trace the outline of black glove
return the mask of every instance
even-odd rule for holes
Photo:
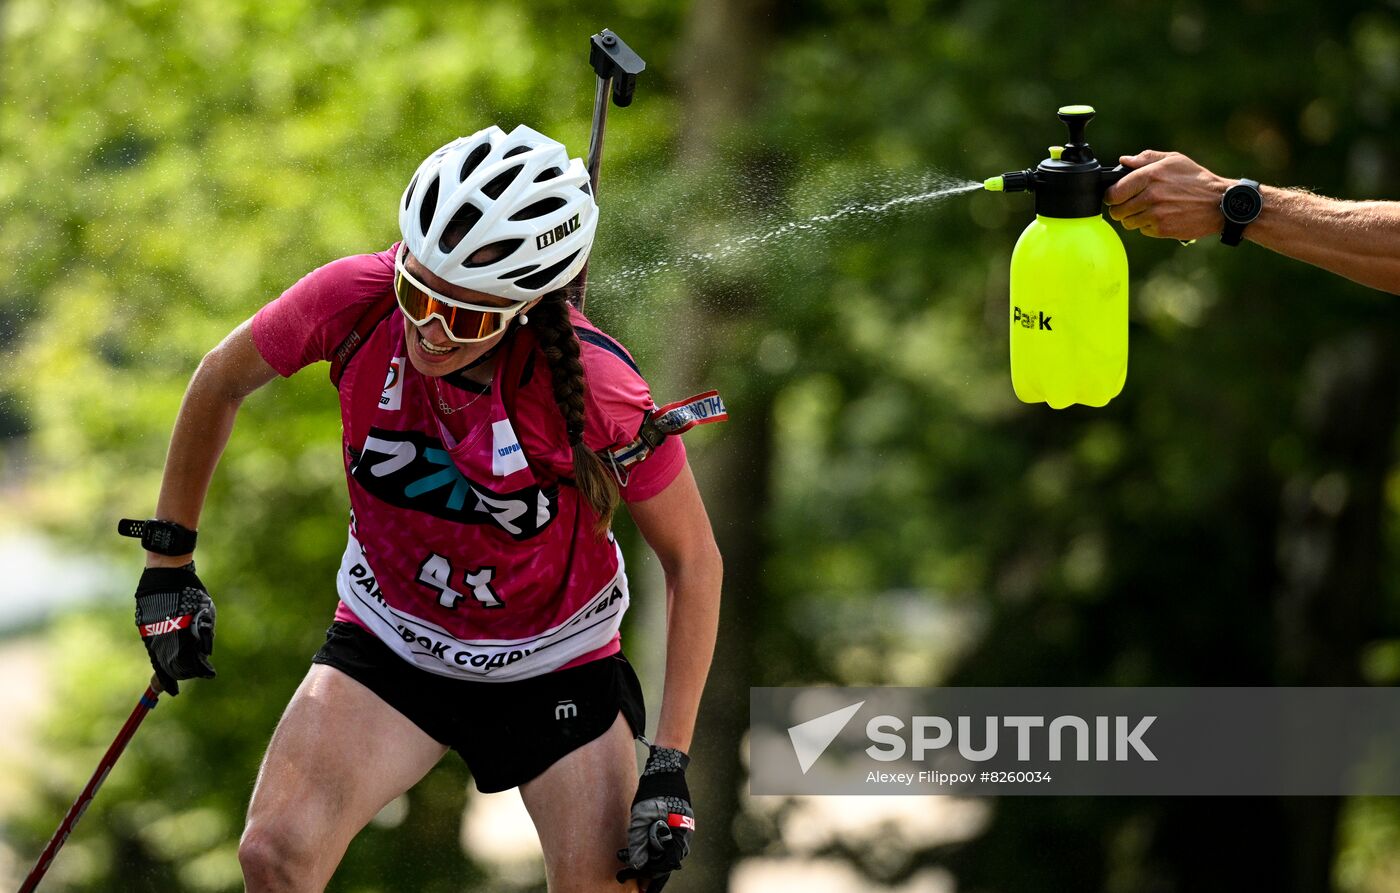
[[[627,865],[616,876],[620,883],[633,878],[650,878],[650,885],[643,888],[649,893],[659,893],[669,878],[670,872],[681,868],[681,863],[690,851],[690,837],[695,827],[694,813],[685,777],[689,756],[676,749],[652,746],[632,806],[627,848],[619,851],[617,857]]]
[[[164,691],[178,696],[179,688],[177,680],[197,677],[214,678],[215,672],[207,657],[212,654],[216,610],[211,598],[194,571],[194,562],[177,568],[146,568],[142,574],[136,592],[136,622],[154,669]]]

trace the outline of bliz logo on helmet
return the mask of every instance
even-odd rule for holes
[[[1024,328],[1036,330],[1053,331],[1051,324],[1052,317],[1038,311],[1033,314],[1022,310],[1018,307],[1013,307],[1013,325],[1018,323]]]
[[[565,222],[556,226],[552,229],[541,234],[536,237],[536,249],[543,249],[553,244],[578,229],[580,225],[579,215],[575,214],[572,218]]]

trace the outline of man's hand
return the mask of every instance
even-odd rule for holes
[[[1138,230],[1149,236],[1189,241],[1222,232],[1224,222],[1219,205],[1225,190],[1235,182],[1215,174],[1180,153],[1146,150],[1134,156],[1122,156],[1120,162],[1133,171],[1105,193],[1105,201],[1110,207],[1110,216],[1121,222],[1125,229]]]

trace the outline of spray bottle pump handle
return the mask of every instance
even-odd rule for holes
[[[1058,117],[1067,127],[1069,131],[1069,138],[1065,146],[1081,146],[1085,144],[1085,131],[1088,124],[1095,116],[1095,111],[1091,106],[1083,105],[1062,106],[1058,111]]]

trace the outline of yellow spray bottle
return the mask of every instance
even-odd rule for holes
[[[1050,148],[1050,156],[1032,170],[1009,172],[984,182],[988,191],[1034,191],[1036,216],[1019,237],[1011,259],[1010,352],[1013,387],[1018,398],[1027,403],[1045,402],[1057,410],[1077,403],[1102,407],[1122,390],[1127,374],[1128,272],[1125,249],[1113,228],[1102,216],[1103,193],[1128,172],[1124,167],[1103,168],[1084,139],[1085,128],[1096,112],[1087,105],[1060,107],[1058,115],[1070,130],[1067,144]]]

